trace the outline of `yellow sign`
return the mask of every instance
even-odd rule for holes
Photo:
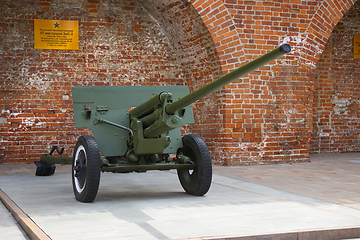
[[[353,47],[354,55],[354,59],[360,59],[360,34],[356,34],[358,35],[354,35],[354,49]]]
[[[79,34],[78,21],[56,20],[50,20],[34,19],[34,49],[49,49],[72,50],[79,50]]]

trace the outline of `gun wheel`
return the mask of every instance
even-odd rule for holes
[[[85,202],[93,202],[97,194],[98,189],[100,181],[100,174],[101,166],[100,155],[97,142],[93,136],[88,135],[84,135],[79,138],[76,144],[73,155],[72,174],[72,183],[75,197],[78,201]]]
[[[207,193],[210,187],[212,178],[212,167],[210,155],[206,144],[203,139],[199,136],[194,134],[190,134],[182,137],[183,144],[183,148],[178,149],[178,154],[181,153],[190,158],[193,163],[197,166],[194,170],[184,169],[177,169],[178,177],[182,186],[187,193],[193,195],[197,196],[201,196]]]

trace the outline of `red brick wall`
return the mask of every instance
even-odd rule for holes
[[[7,3],[1,9],[1,53],[0,140],[0,156],[2,162],[36,160],[44,153],[48,153],[51,145],[66,146],[65,156],[71,156],[74,145],[81,134],[88,133],[85,129],[75,129],[73,121],[71,87],[79,85],[187,85],[193,90],[220,76],[221,71],[214,44],[205,26],[194,9],[187,7],[180,1],[162,8],[165,18],[158,13],[156,7],[146,2],[141,6],[132,1],[124,1],[102,4],[97,0],[88,0],[83,2],[65,1],[61,3],[53,1],[35,1]],[[50,50],[33,49],[33,22],[35,18],[42,19],[79,20],[79,51]],[[213,97],[205,101],[209,106],[210,120],[200,113],[207,110],[203,101],[196,104],[196,128],[208,129],[201,134],[211,137],[217,126],[211,118],[216,118],[218,106]],[[176,18],[183,20],[169,23],[169,19]],[[185,131],[192,131],[190,126]],[[189,21],[190,25],[183,25]]]
[[[360,60],[353,60],[353,38],[354,34],[360,34],[360,28],[359,24],[360,18],[360,2],[356,2],[340,21],[332,33],[327,43],[318,65],[315,85],[314,98],[314,117],[311,146],[311,153],[346,152],[351,152],[360,151],[360,77],[359,73],[360,67]]]
[[[37,160],[42,153],[48,152],[50,145],[54,144],[67,147],[66,155],[70,155],[77,138],[87,130],[74,128],[71,103],[71,87],[77,85],[142,85],[185,84],[194,90],[285,42],[293,45],[293,53],[266,66],[204,99],[194,104],[196,125],[186,127],[183,132],[195,132],[204,137],[211,151],[214,162],[230,165],[237,164],[255,164],[303,161],[308,161],[312,124],[312,105],[316,66],[327,40],[337,23],[356,0],[332,1],[247,1],[233,0],[221,1],[203,0],[187,1],[173,0],[161,1],[133,0],[113,1],[90,0],[78,1],[30,0],[25,2],[7,1],[0,5],[0,28],[1,34],[0,57],[0,157],[3,162]],[[33,46],[33,18],[43,19],[78,20],[80,28],[80,51],[36,50]]]
[[[284,42],[289,42],[293,47],[293,53],[253,73],[227,88],[224,103],[221,112],[224,117],[224,129],[220,141],[224,153],[221,161],[225,164],[237,164],[272,163],[302,161],[308,161],[313,117],[312,106],[316,66],[326,42],[335,26],[355,1],[295,1],[224,1],[191,1],[201,16],[212,34],[218,50],[224,72],[236,67]]]

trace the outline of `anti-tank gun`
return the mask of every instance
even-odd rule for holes
[[[291,48],[289,44],[284,44],[279,47],[191,93],[186,86],[79,86],[72,89],[75,126],[89,128],[93,134],[80,136],[76,144],[72,157],[63,157],[61,151],[56,147],[48,154],[43,155],[37,164],[38,168],[38,175],[48,175],[53,173],[53,164],[72,164],[72,176],[73,188],[76,199],[83,202],[91,202],[96,198],[100,180],[100,172],[126,173],[131,172],[145,172],[149,170],[164,170],[177,169],[178,177],[182,186],[187,193],[198,196],[206,194],[210,188],[212,176],[212,169],[210,153],[203,139],[197,135],[191,134],[181,137],[180,128],[185,124],[194,123],[191,103],[196,101],[270,62],[290,52]],[[52,152],[57,148],[60,157],[53,156]],[[168,157],[174,154],[174,158]]]

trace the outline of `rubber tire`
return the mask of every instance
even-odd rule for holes
[[[100,159],[100,155],[97,142],[93,136],[87,135],[82,135],[78,140],[75,147],[73,155],[72,174],[72,182],[74,194],[76,199],[81,202],[87,203],[92,202],[95,200],[98,190],[100,182],[101,163]],[[81,171],[80,175],[76,176],[76,166],[80,166]],[[76,161],[79,160],[79,162]]]
[[[197,165],[197,168],[193,170],[183,169],[178,169],[177,171],[180,182],[184,190],[189,194],[197,196],[202,196],[206,194],[210,188],[212,179],[212,166],[210,154],[206,144],[203,139],[199,136],[195,134],[186,135],[182,138],[183,148],[179,149],[178,153],[182,152],[185,156],[189,157],[193,163]]]

